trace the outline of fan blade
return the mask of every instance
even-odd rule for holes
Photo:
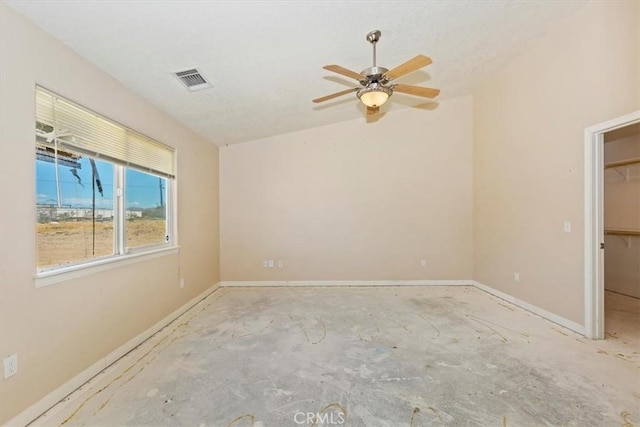
[[[380,109],[379,107],[367,107],[367,115],[373,115],[378,113]]]
[[[348,77],[358,80],[362,80],[367,78],[366,77],[359,73],[353,72],[355,71],[350,70],[338,65],[327,65],[322,68],[342,75]]]
[[[410,73],[428,65],[432,63],[431,58],[423,55],[418,55],[413,58],[398,66],[385,73],[384,75],[388,80],[392,80],[400,77]]]
[[[44,135],[46,135],[46,141],[47,143],[51,143],[55,137],[64,137],[69,136],[72,134],[68,131],[64,131],[58,132],[56,135],[54,131],[52,131]]]
[[[403,93],[429,98],[433,98],[437,96],[440,92],[440,90],[431,88],[421,87],[403,84],[394,84],[393,87],[393,91]]]
[[[319,98],[313,100],[312,102],[317,103],[323,102],[334,98],[339,97],[356,91],[360,88],[353,88],[346,90],[335,93]]]

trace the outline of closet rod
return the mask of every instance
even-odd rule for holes
[[[640,236],[640,230],[620,229],[605,229],[604,234],[611,235],[632,236]]]
[[[640,163],[640,158],[632,158],[630,159],[629,159],[613,162],[603,164],[605,169],[623,166],[638,163]]]

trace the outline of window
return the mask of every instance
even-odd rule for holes
[[[173,246],[171,205],[174,177],[174,150],[83,108],[42,88],[36,87],[36,204],[37,268],[40,272],[112,258]]]
[[[114,242],[113,164],[68,153],[59,153],[57,167],[53,158],[37,155],[36,165],[37,207],[37,259],[39,269],[106,256],[114,255]],[[95,168],[98,179],[93,179],[93,168]]]
[[[167,228],[167,220],[166,197],[167,179],[127,168],[126,172],[125,199],[125,205],[127,209],[126,240],[126,247],[133,248],[154,244],[161,244],[169,241],[169,234]]]

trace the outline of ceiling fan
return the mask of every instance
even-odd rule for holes
[[[324,69],[352,78],[358,81],[362,87],[356,87],[335,93],[313,100],[314,103],[319,103],[351,93],[356,92],[359,99],[367,108],[367,115],[378,113],[380,106],[385,103],[394,91],[428,98],[435,98],[441,90],[404,84],[390,83],[394,80],[428,65],[432,62],[431,58],[423,55],[418,55],[402,64],[390,70],[376,65],[376,44],[382,35],[378,29],[367,33],[366,40],[373,45],[373,66],[358,73],[338,65],[325,65]]]

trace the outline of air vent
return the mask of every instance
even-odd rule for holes
[[[204,77],[195,67],[191,69],[175,72],[174,74],[189,91],[196,91],[204,89],[211,87],[211,85]]]

